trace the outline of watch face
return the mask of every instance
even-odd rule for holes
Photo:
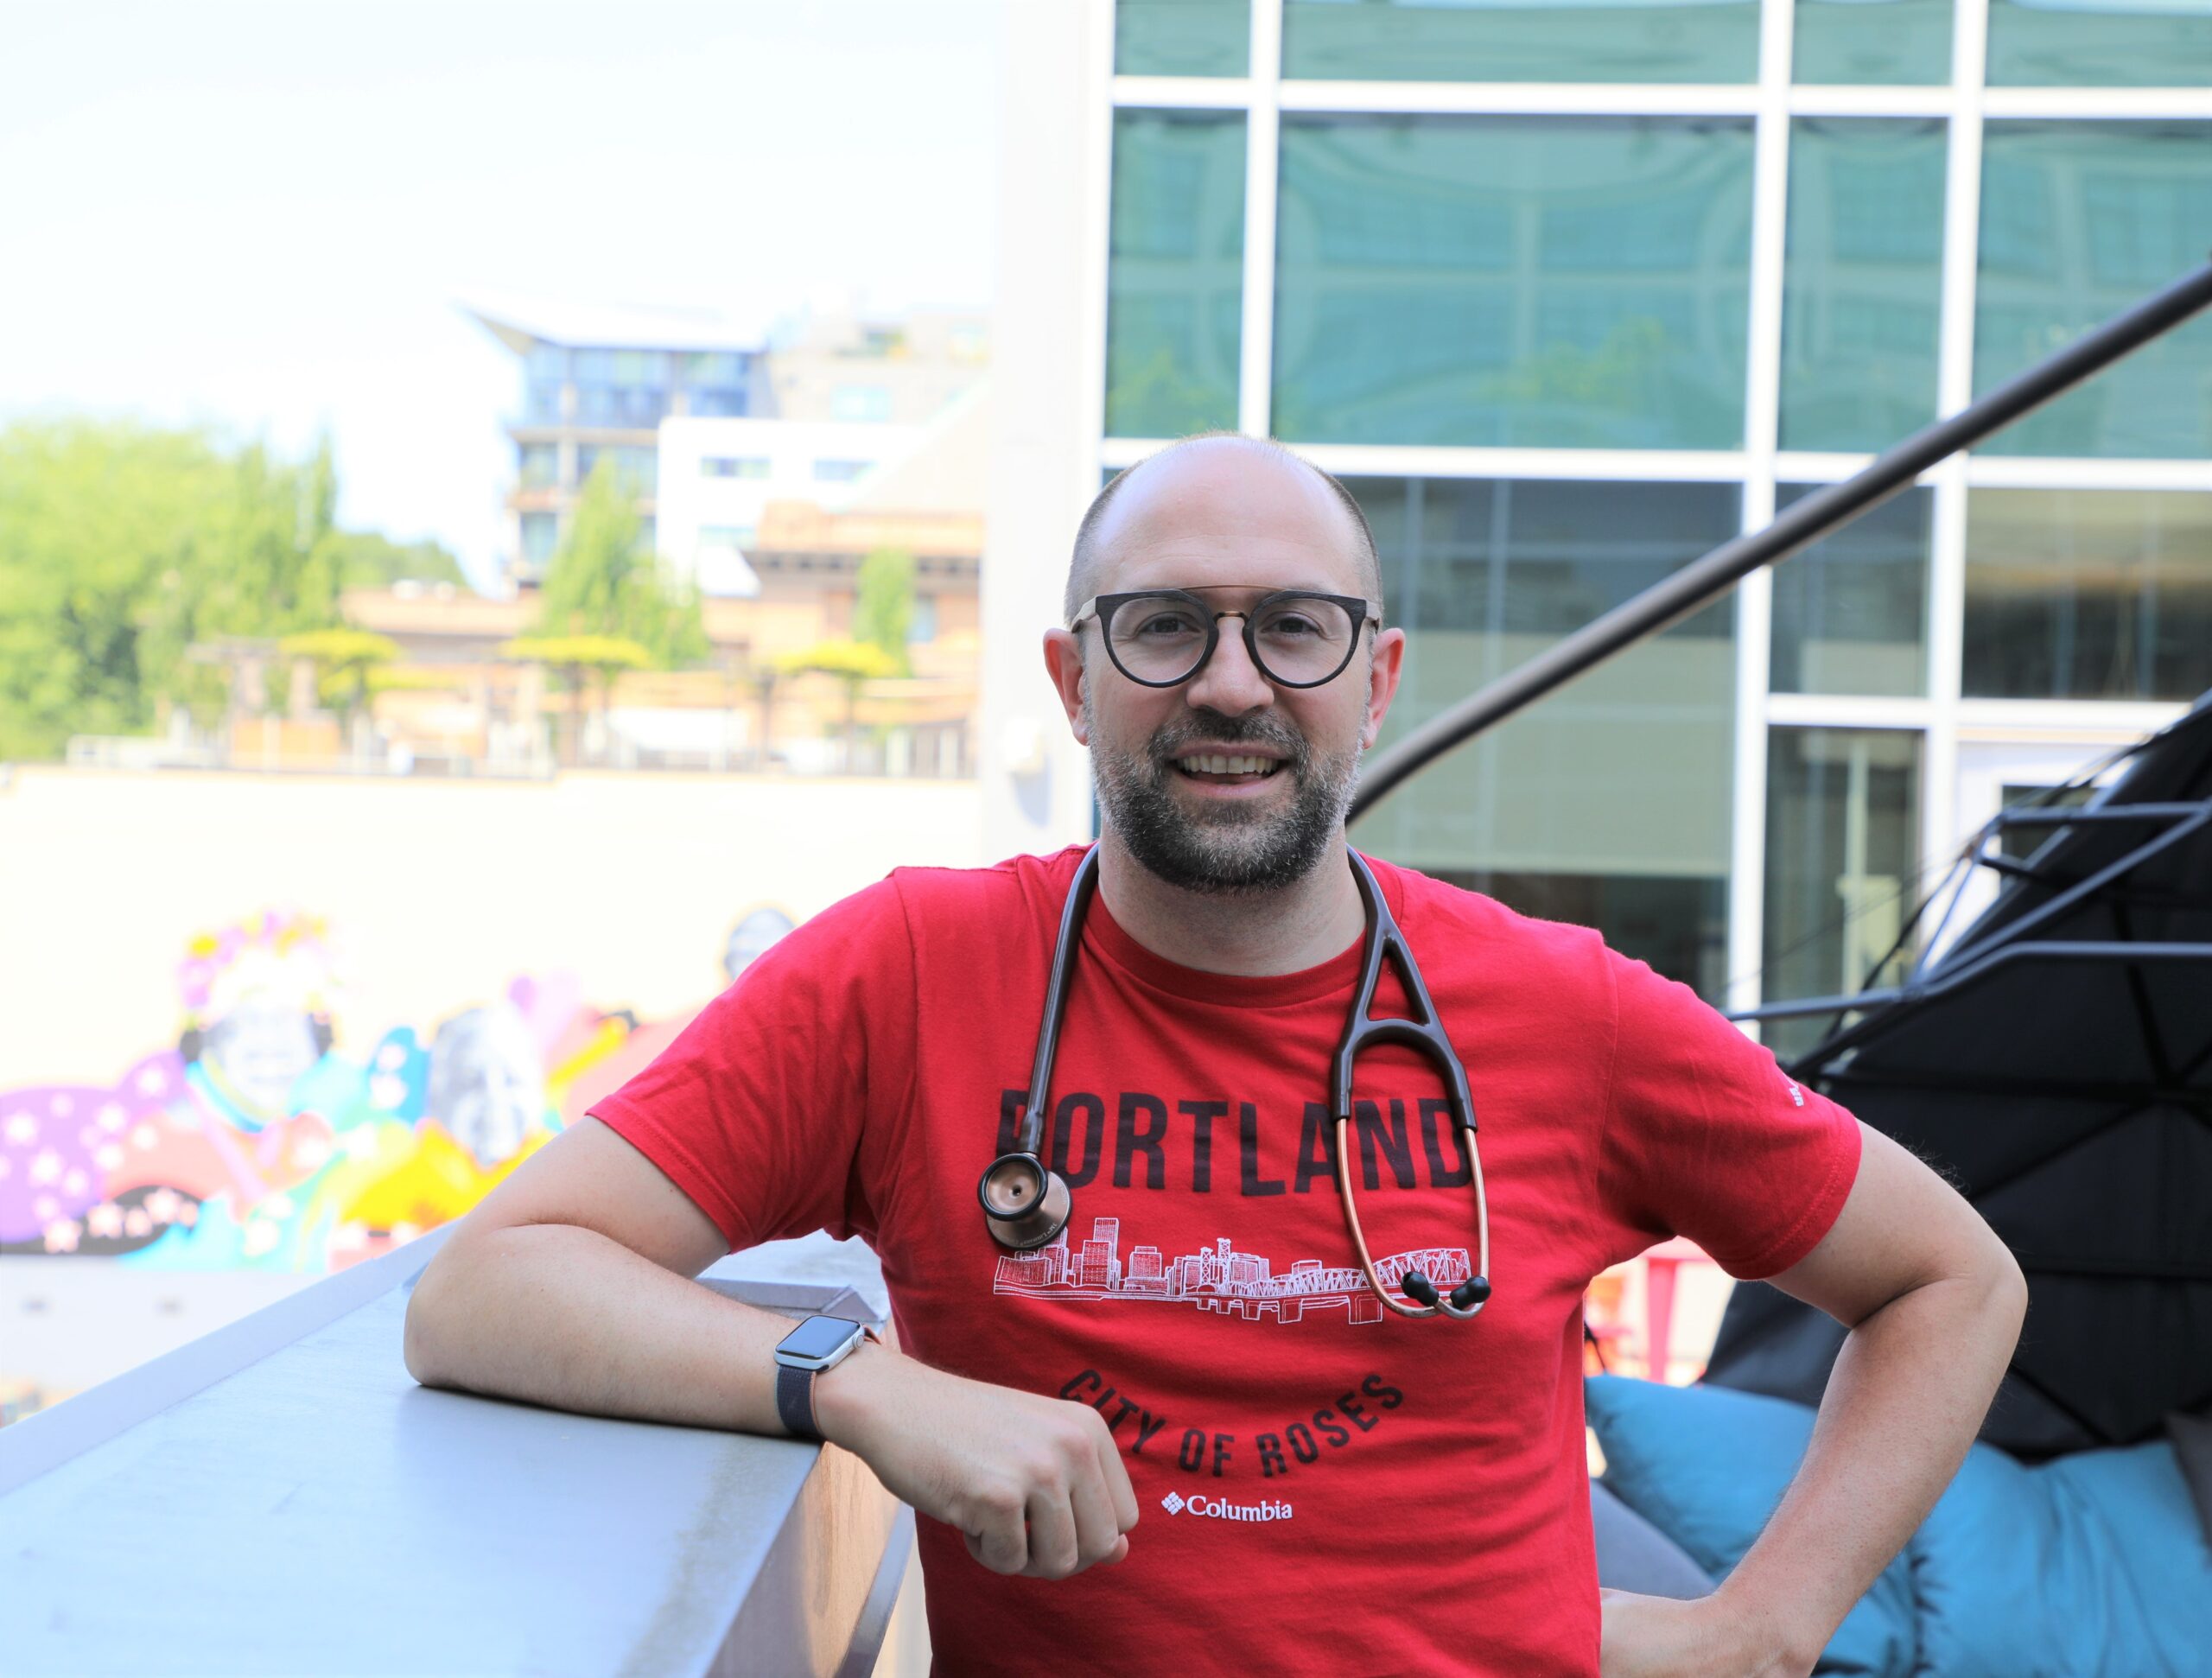
[[[823,1316],[814,1316],[804,1321],[779,1344],[776,1350],[779,1357],[813,1363],[828,1357],[861,1332],[861,1325],[850,1321]]]

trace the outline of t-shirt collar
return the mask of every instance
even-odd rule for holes
[[[1108,961],[1149,986],[1186,1001],[1233,1007],[1263,1007],[1294,1005],[1349,990],[1357,981],[1363,938],[1357,938],[1341,952],[1314,966],[1282,974],[1255,976],[1205,971],[1173,963],[1145,947],[1115,920],[1101,892],[1094,895],[1086,912],[1084,926],[1085,954]],[[1403,888],[1396,871],[1386,863],[1374,863],[1374,871],[1393,916],[1403,917]]]

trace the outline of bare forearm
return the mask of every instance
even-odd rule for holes
[[[498,1230],[439,1255],[420,1279],[410,1301],[405,1326],[405,1362],[416,1380],[576,1412],[781,1435],[774,1400],[772,1349],[792,1325],[778,1314],[741,1303],[660,1266],[592,1230],[547,1223]]]
[[[784,1318],[734,1301],[585,1227],[546,1223],[500,1228],[441,1254],[417,1282],[405,1320],[405,1362],[418,1381],[577,1412],[779,1435],[772,1350],[791,1326]],[[887,1344],[868,1344],[815,1379],[816,1420],[825,1438],[861,1457],[893,1494],[966,1533],[976,1560],[996,1572],[1053,1579],[1124,1559],[1139,1511],[1125,1466],[1100,1414],[1089,1405],[996,1386],[934,1370]]]
[[[1971,1444],[2017,1343],[2025,1293],[2007,1258],[1974,1276],[1948,1278],[1912,1289],[1866,1318],[1848,1335],[1830,1376],[1804,1460],[1774,1516],[1718,1594],[1767,1627],[1782,1652],[1778,1670],[1806,1671],[1845,1614],[1903,1546],[1948,1484]]]

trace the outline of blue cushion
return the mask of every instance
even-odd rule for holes
[[[2202,1675],[2212,1639],[2212,1559],[2170,1443],[2160,1441],[2126,1449],[2087,1452],[2031,1469],[1979,1443],[1904,1551],[1846,1618],[1817,1669],[1826,1672],[2016,1678],[2020,1675]],[[1605,1484],[1624,1502],[1674,1538],[1707,1571],[1725,1577],[1757,1535],[1796,1468],[1812,1430],[1814,1411],[1789,1402],[1713,1388],[1678,1389],[1602,1376],[1585,1382],[1588,1415],[1606,1457]]]
[[[1673,1540],[1611,1494],[1601,1481],[1592,1480],[1590,1488],[1593,1537],[1600,1586],[1684,1600],[1711,1594],[1715,1584]]]
[[[1675,1540],[1703,1570],[1719,1579],[1731,1572],[1763,1529],[1801,1461],[1812,1431],[1814,1411],[1785,1401],[1715,1388],[1676,1388],[1623,1377],[1599,1375],[1586,1380],[1586,1411],[1606,1459],[1603,1482],[1620,1500]],[[1870,1678],[1910,1678],[1918,1650],[1909,1566],[1902,1557],[1890,1566],[1843,1620],[1815,1670]]]
[[[1955,1678],[2012,1678],[2021,1674],[2196,1675],[2212,1669],[2212,1560],[2170,1442],[2161,1440],[2130,1448],[2086,1452],[2030,1469],[1987,1446],[1977,1445],[1909,1547],[1921,1618],[1920,1672]]]

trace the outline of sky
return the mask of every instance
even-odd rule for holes
[[[337,451],[342,524],[448,545],[480,587],[490,587],[504,538],[499,504],[513,471],[500,421],[518,405],[518,365],[455,301],[475,291],[719,308],[762,327],[810,306],[988,307],[995,254],[1000,0],[0,0],[0,420],[68,413],[202,424],[297,455],[327,429]]]

